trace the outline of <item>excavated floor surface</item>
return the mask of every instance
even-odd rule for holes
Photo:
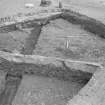
[[[105,57],[105,39],[100,38],[97,36],[82,29],[80,25],[75,25],[70,23],[65,20],[61,19],[57,19],[53,21],[52,21],[48,24],[42,28],[42,31],[40,36],[38,40],[38,42],[34,51],[33,54],[43,55],[44,56],[48,56],[64,58],[68,58],[72,59],[88,61],[103,62],[103,61]],[[66,45],[67,40],[69,41],[69,44],[68,49]],[[67,37],[69,38],[66,38]]]
[[[20,86],[14,101],[13,100],[13,105],[30,105],[28,104],[35,105],[66,105],[67,101],[71,98],[78,93],[78,92],[83,86],[78,83],[70,81],[57,80],[56,78],[51,78],[39,76],[32,76],[26,75],[22,77],[24,78],[23,79]]]

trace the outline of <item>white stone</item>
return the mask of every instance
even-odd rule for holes
[[[27,8],[34,8],[34,4],[30,3],[26,3],[25,6]]]

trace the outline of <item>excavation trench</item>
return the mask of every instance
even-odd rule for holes
[[[62,65],[60,66],[56,66],[52,63],[46,64],[47,65],[43,64],[23,63],[18,63],[7,61],[3,59],[1,61],[0,69],[1,67],[3,71],[7,72],[6,78],[5,76],[6,82],[5,87],[0,96],[0,105],[22,105],[35,103],[39,104],[44,103],[47,105],[52,104],[50,105],[56,104],[61,105],[66,104],[68,100],[73,98],[79,91],[80,89],[86,85],[92,76],[92,73],[86,72],[82,72],[84,71],[74,69],[66,66],[65,62],[64,61],[60,61]],[[28,96],[27,100],[23,99]],[[34,92],[32,96],[32,92],[32,91]],[[30,95],[27,94],[31,93]],[[5,61],[5,66],[4,64]],[[21,81],[22,79],[22,83]],[[49,96],[50,95],[52,96]]]
[[[62,18],[74,24],[78,24],[82,26],[82,28],[90,32],[98,35],[103,38],[105,38],[105,25],[104,25],[98,21],[95,20],[85,16],[75,13],[74,12],[66,10],[62,12],[62,14],[48,18],[43,20],[43,19],[39,21],[38,19],[38,24],[35,20],[28,23],[30,23],[31,24],[19,23],[21,27],[27,28],[31,27],[32,28],[31,32],[27,38],[26,37],[25,43],[20,52],[22,54],[23,58],[22,58],[19,63],[17,58],[15,59],[18,61],[8,61],[14,58],[12,57],[11,56],[9,60],[8,53],[7,56],[1,56],[0,63],[0,69],[6,73],[5,80],[5,84],[3,89],[0,93],[0,105],[34,105],[32,104],[39,105],[66,105],[68,101],[78,94],[78,93],[89,81],[96,70],[96,66],[94,66],[90,67],[89,64],[85,67],[78,66],[78,62],[76,62],[76,63],[78,67],[76,69],[72,64],[72,62],[68,67],[65,62],[67,61],[65,61],[60,59],[58,60],[52,58],[47,58],[49,59],[44,61],[44,60],[40,58],[36,59],[34,62],[33,57],[29,56],[29,61],[26,59],[24,62],[25,56],[26,55],[32,55],[33,51],[36,47],[37,42],[40,36],[41,30],[43,25],[47,24],[50,20],[53,20],[58,18]],[[20,30],[19,26],[15,24],[14,24],[12,25],[11,25],[0,28],[0,32],[3,33],[19,30]],[[93,69],[95,70],[91,72],[89,72],[85,70],[86,68]],[[55,61],[52,63],[52,59]],[[28,62],[31,61],[31,63]],[[91,28],[94,27],[96,28]]]

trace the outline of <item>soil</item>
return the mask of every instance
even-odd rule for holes
[[[35,45],[37,44],[37,41],[40,36],[40,34],[42,26],[40,25],[36,25],[38,24],[34,25],[34,28],[31,32],[29,36],[26,40],[24,44],[24,46],[21,52],[23,54],[27,55],[31,55],[34,49],[35,49]]]
[[[79,72],[75,72],[62,68],[56,69],[52,67],[51,71],[50,72],[50,67],[51,66],[47,65],[47,69],[43,64],[42,66],[38,65],[19,64],[19,65],[9,63],[7,66],[5,62],[3,63],[0,62],[0,69],[4,72],[0,72],[0,105],[34,105],[32,104],[41,105],[63,105],[67,103],[67,101],[73,98],[73,96],[77,95],[80,90],[81,89],[87,84],[90,79],[92,75],[92,74],[80,72],[80,70],[77,71]],[[67,59],[71,59],[87,61],[92,61],[102,63],[104,64],[105,58],[105,39],[99,38],[98,36],[84,30],[82,28],[80,25],[74,25],[65,20],[61,19],[58,19],[51,21],[46,25],[42,26],[37,24],[34,26],[30,28],[19,30],[18,29],[10,32],[4,32],[0,33],[0,50],[7,52],[14,53],[20,53],[30,55],[40,55],[45,56],[62,58]],[[105,7],[100,7],[104,4],[100,4],[100,2],[95,2],[79,0],[69,1],[70,0],[63,1],[63,6],[86,15],[90,17],[92,17],[105,23],[105,19],[104,18],[105,14],[104,11]],[[40,7],[39,8],[40,2],[39,0],[35,1],[31,0],[30,2],[34,4],[35,4],[35,8],[29,9],[28,7],[28,9],[24,7],[25,3],[29,2],[30,1],[16,0],[12,0],[11,2],[7,0],[1,0],[0,3],[0,17],[10,16],[16,14],[27,13],[42,9],[44,8]],[[67,48],[66,42],[68,41],[69,43]],[[40,71],[38,70],[44,71],[39,75]],[[75,77],[70,80],[70,76]],[[5,73],[3,67],[7,70]],[[52,2],[56,4],[56,1]],[[13,65],[13,68],[9,67]],[[66,72],[68,73],[64,74],[64,71]],[[48,74],[45,75],[46,71]],[[81,83],[81,79],[83,83]],[[94,4],[94,6],[91,5]],[[50,76],[47,75],[50,74]],[[43,74],[44,76],[41,75]]]
[[[27,75],[23,76],[23,79],[17,93],[15,98],[13,102],[13,105],[35,105],[33,104],[38,105],[66,105],[67,101],[71,98],[78,93],[78,92],[82,87],[82,83],[81,85],[75,82],[69,81],[62,81],[58,80],[55,78],[51,78],[39,76],[32,76]]]
[[[0,33],[0,50],[3,51],[10,52],[14,52],[18,51],[19,52],[22,48],[25,42],[25,39],[30,35],[28,33],[19,31],[14,31],[12,32],[4,33]]]
[[[91,61],[95,61],[99,62],[102,61],[105,55],[104,56],[105,49],[104,51],[105,46],[104,39],[100,38],[97,36],[82,29],[80,25],[74,25],[63,19],[57,19],[51,21],[46,25],[42,27],[42,26],[37,24],[30,28],[19,30],[17,30],[5,33],[1,33],[1,37],[4,41],[1,40],[1,50],[4,51],[15,53],[20,53],[29,55],[33,54],[45,56],[62,58],[69,59],[82,60]],[[50,67],[51,66],[47,65],[49,67],[32,65],[20,64],[18,65],[14,64],[10,65],[14,67],[12,68],[8,68],[11,70],[7,72],[6,78],[5,87],[0,96],[0,104],[5,105],[11,104],[14,105],[32,104],[45,105],[53,104],[62,105],[66,104],[68,100],[73,98],[80,90],[80,89],[84,87],[91,77],[93,75],[85,73],[78,73],[81,71],[76,72],[63,68],[63,70],[60,68],[56,69],[52,67],[50,72]],[[67,47],[66,43],[68,39],[69,43],[68,47]],[[34,90],[35,92],[32,96],[28,96],[26,95],[31,95]],[[46,95],[47,91],[54,91],[47,94]],[[24,96],[27,96],[27,99],[24,99]],[[41,74],[40,76],[39,74],[41,69]],[[22,71],[26,70],[24,73]],[[24,75],[26,74],[31,74],[29,75]],[[41,76],[42,75],[46,76],[45,77]],[[43,87],[43,89],[41,88],[39,87]],[[41,94],[40,96],[40,92],[41,90]],[[25,91],[26,93],[23,92]],[[37,97],[32,97],[35,96]]]
[[[55,20],[50,22],[50,23],[43,27],[42,31],[37,43],[36,48],[33,53],[34,54],[42,55],[44,56],[48,56],[64,58],[75,59],[88,61],[103,62],[105,57],[105,39],[100,38],[97,36],[82,29],[81,26],[77,25],[74,25],[70,23],[65,20],[61,19],[57,19]],[[66,44],[67,40],[69,44],[67,48],[67,46]]]
[[[0,95],[5,88],[5,81],[6,83],[5,79],[6,73],[5,72],[0,70]]]
[[[17,63],[9,62],[3,59],[1,59],[1,63],[0,67],[3,71],[1,73],[4,71],[6,72],[6,75],[3,75],[3,79],[2,77],[1,82],[0,89],[1,87],[0,101],[0,105],[16,105],[21,104],[19,105],[25,104],[29,104],[33,105],[33,96],[29,96],[28,99],[24,100],[24,97],[23,95],[27,96],[27,94],[31,92],[32,94],[32,91],[36,91],[34,95],[38,95],[34,101],[35,102],[39,105],[42,103],[50,104],[52,105],[57,103],[58,105],[62,103],[67,103],[68,100],[78,93],[81,88],[89,81],[92,75],[91,73],[84,72],[79,70],[75,70],[65,67],[65,64],[64,67],[56,67],[50,64],[48,65],[41,65],[22,63]],[[41,95],[39,98],[39,91],[40,90],[41,91]],[[48,93],[46,92],[50,90],[51,92]],[[24,91],[26,91],[25,95],[24,92]],[[58,98],[55,97],[57,96]],[[69,89],[69,93],[68,91]],[[21,98],[22,96],[23,98]],[[38,97],[38,101],[37,99]],[[34,87],[34,90],[33,89]]]
[[[87,0],[89,1],[85,0],[62,0],[63,4],[63,6],[64,6],[73,10],[81,13],[86,15],[90,17],[92,17],[101,21],[104,23],[105,23],[105,18],[104,20],[105,15],[105,11],[104,13],[105,7],[105,1],[103,0]],[[0,0],[0,17],[10,16],[16,14],[21,13],[34,12],[32,11],[40,10],[41,6],[39,9],[40,4],[40,0],[34,0],[36,1],[32,0],[28,1],[29,0],[11,0],[11,2],[7,0]],[[25,4],[27,3],[32,3],[34,4],[34,8],[25,8]],[[58,4],[58,1],[60,0],[50,0],[52,1],[52,5],[50,6],[56,6],[57,8]],[[49,5],[48,9],[50,7]]]

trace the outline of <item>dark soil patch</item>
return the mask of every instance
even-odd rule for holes
[[[35,26],[34,24],[34,29],[32,30],[30,35],[29,36],[26,40],[25,44],[21,52],[23,54],[27,55],[31,55],[34,49],[35,49],[35,45],[37,44],[38,38],[39,38],[42,26],[37,24]]]

